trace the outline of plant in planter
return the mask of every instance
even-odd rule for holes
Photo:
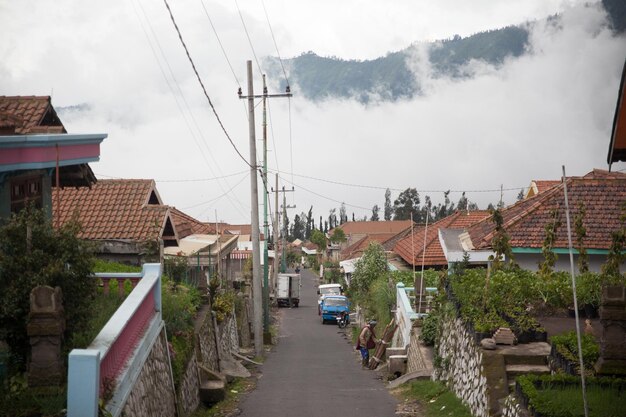
[[[594,318],[597,314],[597,308],[599,307],[601,296],[601,275],[589,272],[585,272],[577,277],[576,292],[578,305],[583,307],[588,318]]]

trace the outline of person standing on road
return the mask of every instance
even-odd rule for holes
[[[360,333],[357,344],[356,349],[360,351],[362,358],[362,366],[367,368],[369,360],[369,350],[375,347],[376,341],[376,337],[374,329],[377,323],[375,320],[371,320],[367,325],[363,327]]]

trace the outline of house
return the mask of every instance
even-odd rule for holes
[[[557,185],[560,184],[560,180],[532,180],[529,186],[524,198],[528,198],[532,197]]]
[[[411,220],[396,221],[364,221],[346,222],[336,227],[342,229],[346,237],[346,241],[337,246],[332,246],[331,251],[337,254],[331,254],[331,257],[341,260],[359,257],[372,241],[378,242],[386,246],[386,250],[390,251],[394,243],[394,238],[400,238],[402,234],[410,233],[411,227]],[[328,232],[331,237],[334,229]]]
[[[473,211],[459,210],[452,214],[427,226],[423,225],[415,227],[412,233],[398,241],[393,248],[393,252],[399,256],[404,264],[404,269],[416,268],[420,269],[423,264],[425,268],[441,269],[445,268],[449,265],[439,238],[439,229],[445,229],[464,230],[474,224],[490,216],[488,210],[477,210]]]
[[[88,164],[100,160],[100,145],[107,136],[106,134],[68,134],[51,104],[50,96],[0,96],[0,221],[9,218],[11,213],[17,212],[29,204],[44,209],[50,219],[52,216],[52,208],[53,187],[88,187],[95,183],[96,179]]]
[[[612,163],[619,161],[626,161],[626,60],[625,60],[619,89],[611,136],[607,161],[610,170]]]
[[[153,179],[107,179],[100,180],[90,188],[65,188],[60,191],[59,201],[54,203],[54,217],[62,224],[73,218],[79,221],[82,227],[79,237],[96,243],[96,255],[103,259],[124,263],[139,265],[147,258],[159,258],[160,244],[164,247],[178,246],[179,239],[170,207],[163,204]],[[190,226],[186,224],[184,230],[191,231]]]
[[[588,255],[590,271],[598,272],[605,261],[611,244],[611,233],[624,227],[620,217],[624,212],[623,206],[626,199],[626,174],[596,169],[581,177],[567,177],[566,181],[574,247],[574,261],[578,260],[578,251],[574,229],[574,220],[580,212],[581,204],[586,212],[583,221],[586,233],[583,243]],[[554,222],[556,212],[562,224],[557,229],[553,252],[559,255],[554,270],[569,271],[569,248],[566,223],[564,191],[564,183],[559,184],[502,210],[503,226],[510,238],[510,243],[515,261],[524,269],[537,270],[539,263],[543,261],[542,248],[545,237],[545,226]],[[448,263],[458,262],[463,251],[468,254],[471,262],[487,263],[489,255],[493,255],[491,244],[495,230],[495,225],[490,216],[471,226],[465,232],[452,229],[440,229],[439,237]]]

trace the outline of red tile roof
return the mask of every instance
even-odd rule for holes
[[[584,246],[589,249],[607,249],[611,242],[611,232],[618,230],[622,225],[619,219],[622,205],[626,200],[626,175],[599,170],[595,170],[583,177],[567,177],[567,183],[571,222],[578,213],[578,203],[583,203],[586,208],[584,223],[587,233]],[[537,195],[519,202],[502,210],[505,229],[511,238],[510,243],[513,248],[541,248],[545,235],[545,227],[552,219],[551,210],[557,207],[561,217],[562,226],[557,230],[557,237],[554,248],[568,248],[563,184],[559,185]],[[472,226],[468,231],[475,249],[490,249],[495,227],[490,217]]]
[[[186,237],[193,234],[216,234],[216,229],[215,224],[201,222],[194,218],[182,212],[174,207],[170,207],[170,215],[179,239]]]
[[[394,233],[381,233],[377,234],[367,235],[357,241],[351,245],[345,248],[340,252],[339,257],[343,260],[355,258],[362,256],[364,251],[368,248],[371,242],[377,242],[382,245],[390,239],[394,238],[398,234]]]
[[[61,224],[66,222],[76,214],[82,226],[81,238],[96,240],[108,240],[115,239],[135,241],[142,241],[151,240],[160,235],[169,217],[170,208],[162,204],[155,187],[155,182],[151,180],[132,179],[134,180],[100,180],[90,188],[61,188],[60,203],[60,210],[56,203],[56,188],[53,189],[53,215],[55,219],[59,218]]]
[[[48,96],[0,96],[0,135],[13,135],[41,133],[67,133],[64,127],[51,104],[51,98]]]
[[[411,265],[421,265],[423,257],[425,266],[443,266],[447,265],[447,261],[440,243],[438,235],[439,228],[465,229],[489,216],[489,212],[485,210],[478,210],[476,211],[458,211],[449,216],[434,223],[427,228],[423,226],[416,227],[413,232],[413,236],[409,235],[401,240],[395,245],[394,250],[404,261]],[[426,230],[426,249],[424,253],[424,236]]]
[[[359,234],[367,234],[369,235],[383,233],[391,233],[396,234],[406,229],[411,227],[411,220],[403,220],[401,221],[363,221],[347,222],[337,227],[342,229],[346,235]],[[330,230],[328,235],[332,235],[332,230]]]

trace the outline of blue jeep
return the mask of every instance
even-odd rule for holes
[[[347,315],[347,320],[349,323],[349,311],[350,303],[347,298],[347,297],[339,295],[326,295],[322,300],[320,305],[322,324],[324,324],[329,321],[335,324],[338,316],[343,312]]]

